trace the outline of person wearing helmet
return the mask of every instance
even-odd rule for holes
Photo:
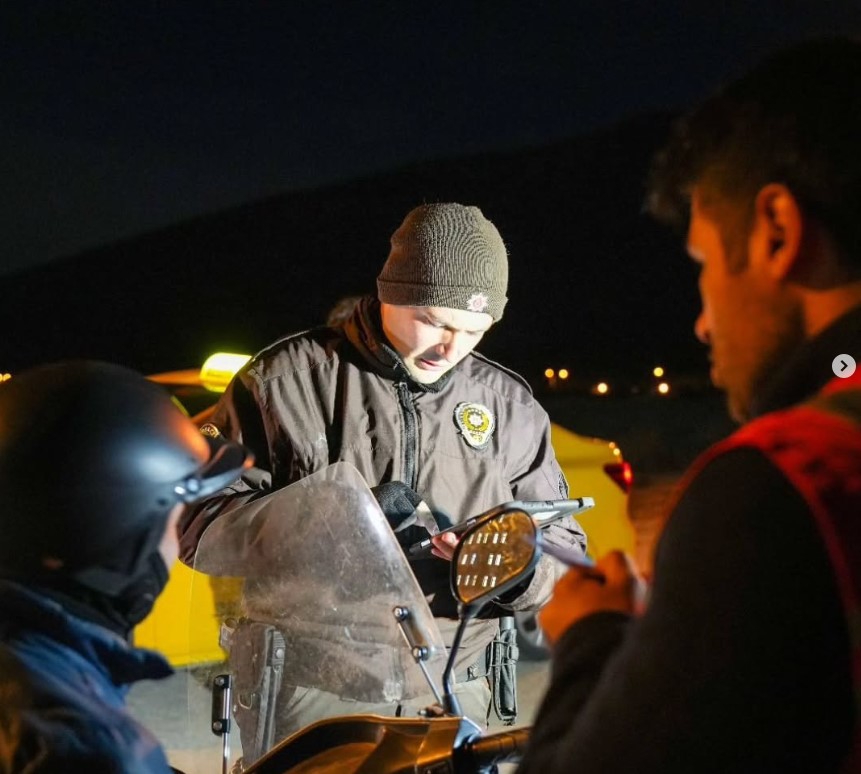
[[[138,680],[166,677],[171,668],[159,654],[129,645],[130,630],[148,614],[164,586],[178,551],[176,523],[185,505],[213,493],[237,478],[252,459],[242,446],[204,438],[161,388],[129,369],[94,361],[72,361],[38,367],[14,377],[0,387],[0,714],[0,771],[171,771],[156,738],[132,718],[123,704],[127,687]]]

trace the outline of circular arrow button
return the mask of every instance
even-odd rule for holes
[[[847,354],[841,354],[834,358],[832,364],[832,368],[835,375],[841,378],[847,378],[852,376],[856,369],[856,362],[854,358]]]

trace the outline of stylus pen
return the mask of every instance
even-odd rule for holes
[[[586,576],[592,578],[601,582],[605,582],[605,576],[595,568],[595,562],[589,557],[576,550],[560,546],[544,541],[535,541],[539,546],[541,551],[557,559],[567,566],[583,569]]]
[[[440,531],[437,535],[442,535],[450,532],[456,534],[461,534],[479,521],[479,517],[472,517],[463,522],[456,525],[445,530]],[[430,537],[410,546],[408,552],[410,556],[417,556],[428,552],[432,546],[432,541]]]
[[[574,549],[556,545],[542,540],[533,541],[529,540],[538,545],[543,553],[547,553],[568,566],[574,567],[591,568],[595,568],[595,561],[581,552]]]

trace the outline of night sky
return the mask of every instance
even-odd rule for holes
[[[203,214],[298,188],[314,187],[420,160],[539,145],[599,128],[646,110],[682,108],[777,44],[824,32],[861,32],[861,5],[857,2],[766,1],[714,3],[604,0],[555,3],[497,2],[300,2],[296,1],[64,2],[21,0],[0,6],[0,55],[3,59],[0,122],[0,226],[4,235],[0,275]]]

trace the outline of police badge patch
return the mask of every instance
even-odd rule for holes
[[[496,424],[496,419],[490,410],[482,404],[469,402],[464,402],[457,405],[454,412],[454,419],[462,435],[467,443],[474,448],[483,449],[489,444]]]
[[[222,434],[218,427],[211,423],[206,423],[200,427],[199,430],[202,435],[210,437],[216,439],[222,436]]]

